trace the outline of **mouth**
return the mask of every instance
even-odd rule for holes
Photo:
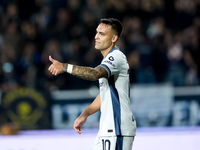
[[[95,41],[95,45],[96,45],[100,44],[100,42]]]

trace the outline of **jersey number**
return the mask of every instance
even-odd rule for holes
[[[103,150],[110,150],[110,140],[107,139],[107,140],[102,139],[102,142]]]

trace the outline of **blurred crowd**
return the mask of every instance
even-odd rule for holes
[[[48,71],[50,63],[48,56],[50,55],[61,62],[66,62],[77,65],[94,67],[100,63],[102,59],[100,52],[94,49],[94,37],[96,32],[96,28],[101,18],[116,18],[122,21],[124,28],[123,35],[117,43],[120,48],[127,56],[130,67],[130,79],[131,83],[136,84],[140,83],[149,84],[169,82],[176,86],[200,85],[200,0],[102,0],[2,0],[0,4],[0,84],[2,92],[7,92],[15,88],[22,86],[42,90],[69,89],[84,88],[99,84],[96,82],[84,81],[65,73],[56,77],[51,75]]]

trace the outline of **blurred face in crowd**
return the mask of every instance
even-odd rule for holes
[[[102,51],[107,50],[111,50],[113,48],[118,37],[115,32],[112,28],[112,26],[110,25],[105,24],[101,23],[101,25],[100,23],[96,30],[95,41],[95,49]]]

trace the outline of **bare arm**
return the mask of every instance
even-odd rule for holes
[[[82,126],[87,120],[88,116],[89,116],[95,113],[100,110],[101,102],[100,97],[100,93],[93,102],[93,103],[90,104],[76,120],[75,119],[74,126],[74,130],[78,132],[80,134],[82,133],[82,129],[81,131]]]
[[[98,80],[100,78],[104,77],[108,77],[108,73],[104,67],[100,66],[98,66],[94,68],[89,67],[85,67],[73,65],[73,69],[71,74],[82,79],[87,80],[92,80],[90,81]],[[50,57],[49,55],[49,59],[52,63],[50,67],[49,66],[49,70],[53,75],[57,75],[64,72],[67,72],[68,64],[66,63],[62,63]]]
[[[97,80],[102,77],[107,77],[108,75],[108,74],[104,67],[100,66],[94,67],[96,68],[87,67],[77,66],[73,65],[72,75],[73,75],[82,79],[86,80],[90,80],[92,81]],[[66,71],[67,67],[67,64],[63,64],[63,65]]]

